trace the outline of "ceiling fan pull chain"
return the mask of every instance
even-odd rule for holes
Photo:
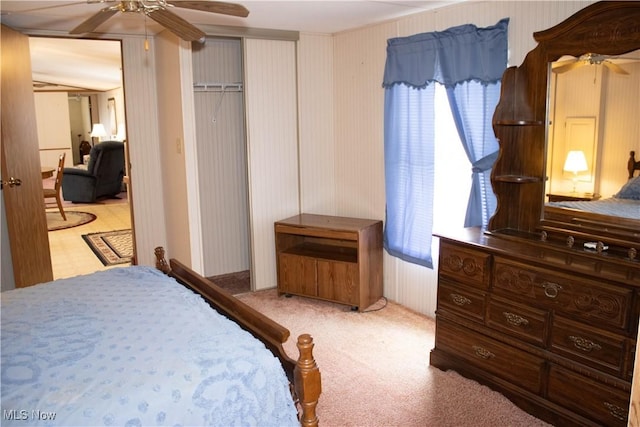
[[[145,34],[144,47],[145,51],[149,52],[149,44],[147,28],[147,16],[148,15],[144,14],[144,20]]]

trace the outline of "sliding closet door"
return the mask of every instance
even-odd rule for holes
[[[248,153],[251,246],[252,254],[252,282],[255,290],[276,287],[276,264],[274,242],[274,222],[299,213],[298,135],[297,120],[296,43],[292,41],[281,41],[246,39],[244,48],[245,68],[245,99]]]

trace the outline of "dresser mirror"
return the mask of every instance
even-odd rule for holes
[[[543,217],[552,216],[555,209],[568,209],[567,215],[582,215],[591,213],[614,217],[606,221],[616,221],[620,218],[640,221],[640,201],[622,200],[615,196],[629,180],[628,162],[640,157],[640,126],[637,119],[640,115],[640,49],[619,55],[607,55],[595,53],[585,53],[578,57],[564,56],[551,64],[548,73],[548,104],[545,201]],[[630,158],[630,152],[634,152],[634,158]]]
[[[630,249],[640,250],[640,219],[584,211],[579,209],[548,206],[549,195],[593,199],[600,193],[607,197],[613,195],[625,174],[630,151],[636,151],[636,160],[640,160],[639,85],[640,55],[640,2],[607,1],[592,4],[550,29],[534,33],[538,46],[528,53],[521,66],[506,69],[502,82],[502,94],[493,118],[494,131],[500,143],[500,154],[492,172],[492,180],[499,206],[489,224],[488,231],[493,234],[526,236],[544,240],[568,241],[576,246],[591,241],[601,241],[626,258]],[[587,167],[579,168],[578,177],[563,169],[569,151],[585,151]],[[567,83],[571,74],[582,75],[582,79],[596,79],[597,90],[588,91],[584,83]],[[580,105],[569,108],[550,96],[560,92]],[[615,167],[619,168],[612,183],[603,178],[605,171]],[[629,105],[619,110],[611,106],[617,101]],[[595,104],[586,110],[586,99]],[[621,67],[628,75],[618,75]],[[554,142],[561,147],[554,152]],[[622,91],[623,95],[615,95],[614,91]],[[562,124],[553,120],[560,116]],[[568,121],[570,130],[564,129]],[[628,85],[628,89],[616,87]]]
[[[627,165],[630,151],[635,151],[640,159],[640,126],[636,123],[640,113],[640,49],[625,54],[612,56],[598,54],[585,54],[578,58],[565,56],[552,63],[549,75],[549,102],[546,163],[548,180],[546,186],[547,195],[556,195],[555,199],[570,198],[594,200],[611,198],[628,180]],[[611,215],[626,217],[624,212],[616,212],[613,204]]]

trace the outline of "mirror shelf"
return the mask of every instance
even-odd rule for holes
[[[559,24],[547,30],[533,33],[538,46],[529,52],[521,66],[508,68],[503,75],[501,97],[493,116],[493,128],[500,145],[500,153],[492,171],[492,183],[499,205],[489,223],[487,233],[506,236],[527,236],[535,239],[560,243],[568,247],[582,249],[585,242],[599,242],[598,248],[610,247],[609,251],[596,252],[637,261],[637,252],[640,248],[640,220],[585,213],[569,209],[558,209],[550,214],[545,207],[545,197],[548,184],[547,146],[549,115],[549,73],[552,63],[568,56],[580,59],[586,53],[596,52],[602,55],[619,55],[640,49],[640,1],[605,1],[590,5]],[[625,159],[620,159],[620,167],[624,168]]]

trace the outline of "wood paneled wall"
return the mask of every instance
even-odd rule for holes
[[[134,209],[133,221],[135,225],[135,241],[138,263],[144,265],[155,265],[154,250],[156,246],[167,246],[164,196],[166,187],[163,185],[160,149],[160,138],[158,122],[156,75],[155,59],[153,49],[145,51],[142,37],[124,37],[122,41],[123,69],[128,146],[131,165],[131,193]]]
[[[333,39],[330,35],[314,34],[302,34],[298,43],[298,106],[300,112],[299,121],[299,133],[300,155],[299,159],[301,196],[301,211],[327,215],[336,215],[336,206],[337,179],[335,168],[335,160],[336,152],[334,142],[335,124],[334,99]]]

